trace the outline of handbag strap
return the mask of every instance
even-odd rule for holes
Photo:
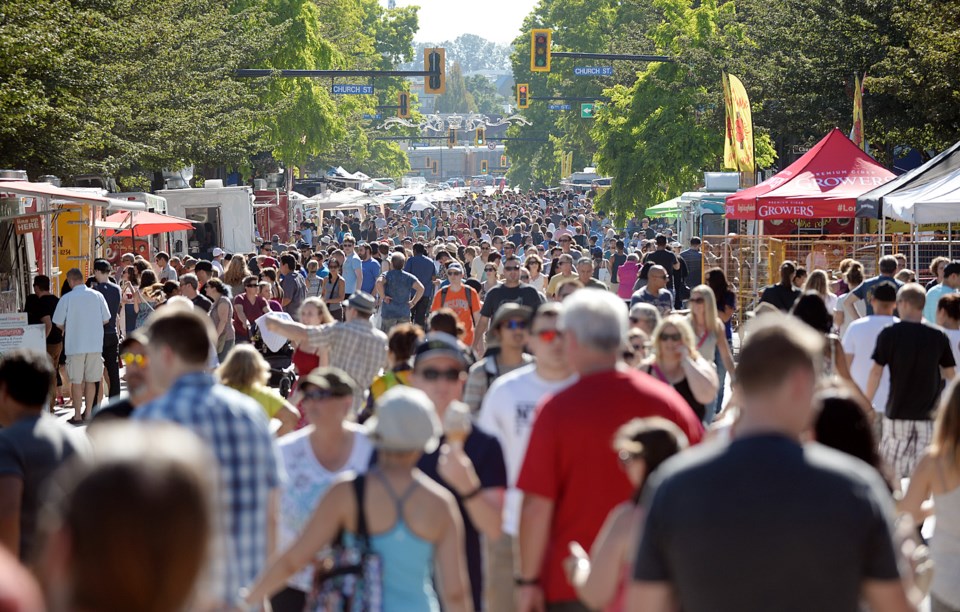
[[[357,535],[364,545],[369,548],[370,542],[369,533],[366,521],[364,508],[365,488],[365,475],[361,474],[354,479],[354,488],[357,504]]]

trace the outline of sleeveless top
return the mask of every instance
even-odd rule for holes
[[[930,552],[935,568],[931,585],[931,592],[941,601],[954,609],[960,609],[960,486],[947,492],[933,495],[936,521],[934,533],[931,542]],[[946,487],[946,480],[938,457],[936,464],[941,483]]]
[[[433,585],[434,545],[409,531],[403,519],[403,506],[418,484],[415,480],[402,495],[397,496],[387,480],[379,470],[373,470],[369,473],[379,479],[396,506],[397,519],[393,528],[384,533],[370,536],[371,546],[381,559],[383,586],[383,612],[440,612],[440,605]]]
[[[697,352],[708,362],[713,362],[716,356],[717,342],[717,335],[715,329],[704,334],[698,334],[694,326],[693,317],[688,314],[688,321],[691,327],[694,331]]]
[[[619,283],[618,292],[618,296],[626,300],[630,299],[633,293],[633,289],[640,271],[640,266],[634,262],[627,261],[617,269],[617,274]]]
[[[675,389],[692,409],[701,422],[705,419],[705,405],[697,401],[693,394],[686,377],[676,383],[670,383],[666,376],[656,364],[647,367],[647,372]]]

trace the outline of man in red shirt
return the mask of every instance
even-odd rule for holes
[[[641,372],[618,367],[627,331],[627,312],[621,299],[609,292],[576,292],[564,302],[558,323],[568,361],[580,377],[579,382],[541,403],[517,484],[524,494],[519,531],[520,567],[516,581],[518,588],[518,612],[551,611],[586,612],[566,578],[562,566],[570,542],[577,541],[589,550],[609,512],[633,493],[611,444],[617,428],[636,417],[662,416],[676,423],[694,444],[703,436],[702,425],[682,397],[670,387]]]

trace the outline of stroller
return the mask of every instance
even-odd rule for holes
[[[250,337],[253,345],[263,356],[270,366],[270,379],[268,383],[270,387],[277,388],[283,398],[288,398],[296,380],[295,368],[292,362],[293,348],[288,341],[276,352],[271,351],[265,344],[255,324],[252,324]]]

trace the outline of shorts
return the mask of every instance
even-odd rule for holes
[[[880,447],[880,453],[897,478],[910,478],[917,463],[932,442],[933,432],[933,422],[928,420],[894,420],[884,417],[882,424],[882,435]]]
[[[104,367],[101,353],[84,353],[66,356],[66,362],[67,372],[72,384],[89,383],[95,383],[100,381],[102,377]]]

